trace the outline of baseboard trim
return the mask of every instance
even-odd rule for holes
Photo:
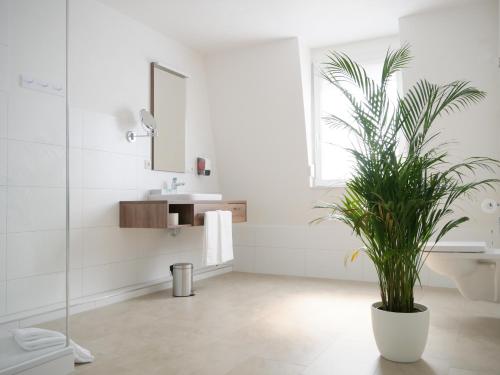
[[[73,349],[69,347],[65,347],[65,348],[53,351],[53,352],[45,354],[39,357],[22,362],[17,365],[0,370],[0,375],[59,375],[68,375],[74,370],[74,358]]]
[[[71,300],[70,305],[70,315],[94,309],[133,298],[171,288],[172,286],[172,280],[170,276],[152,281],[130,286],[89,296],[81,297]],[[19,313],[11,315],[0,320],[0,326],[5,325],[21,327],[26,327],[65,317],[65,309],[63,304],[60,303],[55,305],[49,306],[33,311]],[[233,271],[233,264],[226,264],[217,266],[201,268],[194,272],[194,280],[200,280],[224,274]]]

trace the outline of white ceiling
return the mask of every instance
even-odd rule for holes
[[[398,32],[398,18],[403,16],[465,2],[469,0],[99,0],[104,3],[166,35],[175,39],[203,53],[210,53],[244,44],[250,44],[280,38],[298,36],[311,47],[319,47],[394,34]]]

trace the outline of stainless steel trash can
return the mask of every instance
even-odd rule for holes
[[[170,266],[170,270],[173,278],[173,287],[172,289],[174,297],[185,297],[194,295],[193,292],[193,264],[189,263],[177,263]]]

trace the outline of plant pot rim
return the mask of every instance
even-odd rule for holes
[[[373,303],[371,307],[374,310],[386,313],[401,315],[416,314],[423,313],[427,313],[429,310],[429,308],[423,304],[415,303],[414,304],[415,308],[419,311],[409,312],[410,313],[402,312],[394,312],[380,309],[380,305],[381,307],[382,306],[382,302],[380,301]]]

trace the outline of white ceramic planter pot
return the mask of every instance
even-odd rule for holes
[[[427,307],[419,304],[415,304],[415,308],[421,311],[413,313],[398,313],[381,310],[379,308],[382,304],[379,302],[373,304],[371,309],[372,323],[373,330],[377,346],[382,356],[389,360],[397,362],[414,362],[420,359],[426,346],[429,326],[429,311]]]

